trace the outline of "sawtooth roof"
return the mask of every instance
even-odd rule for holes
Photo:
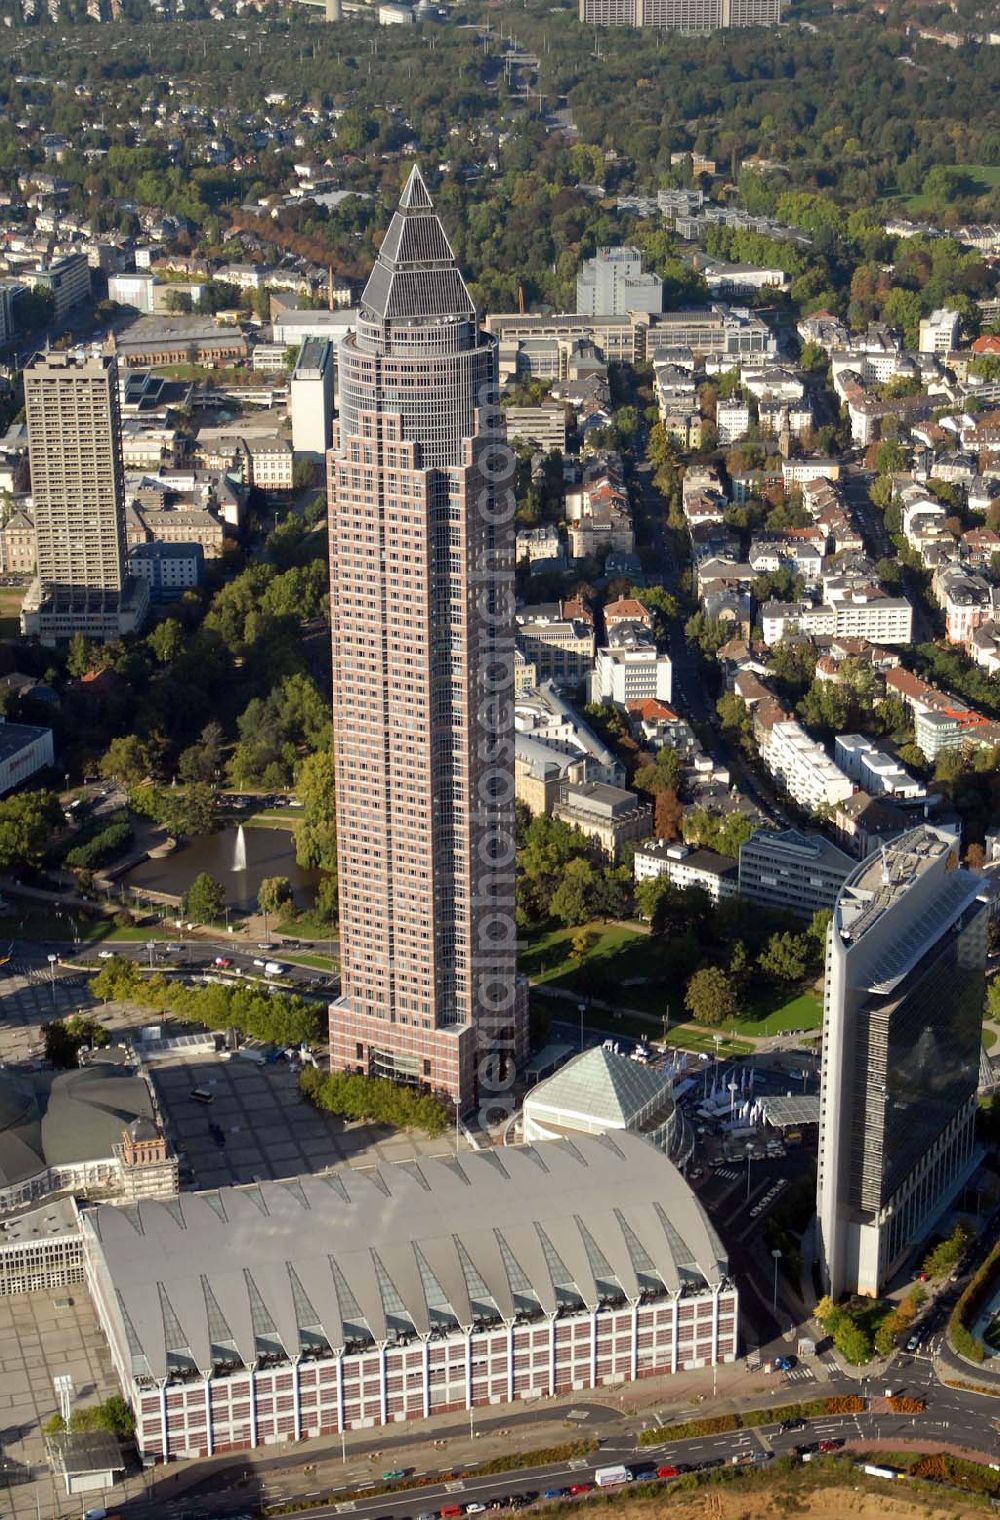
[[[136,1377],[207,1375],[214,1366],[259,1364],[456,1331],[479,1323],[553,1314],[564,1308],[595,1307],[610,1295],[636,1301],[645,1293],[701,1291],[727,1277],[725,1253],[693,1193],[664,1154],[634,1134],[580,1138],[317,1175],[88,1211],[83,1225],[108,1276]]]

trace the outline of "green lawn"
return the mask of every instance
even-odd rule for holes
[[[822,1020],[822,998],[814,989],[810,988],[793,995],[786,1001],[769,997],[759,999],[750,1005],[745,1015],[736,1022],[735,1028],[743,1034],[756,1035],[771,1035],[797,1029],[811,1030],[820,1028]]]
[[[963,164],[954,166],[969,176],[974,182],[971,191],[972,196],[986,195],[1000,187],[1000,165]],[[921,192],[900,198],[910,212],[923,212],[934,208],[938,203],[938,199]]]
[[[722,1036],[717,1048],[715,1042],[714,1032],[693,1023],[689,1023],[669,1027],[666,1043],[675,1047],[714,1055],[717,1049],[722,1060],[746,1054],[754,1048],[751,1043],[718,1031]]]
[[[519,968],[536,982],[566,982],[567,986],[574,987],[586,978],[583,968],[590,970],[602,962],[607,962],[625,950],[636,952],[642,946],[648,962],[649,935],[627,925],[619,923],[604,924],[595,922],[579,930],[566,928],[547,932],[524,940],[518,958]],[[583,962],[575,961],[570,954],[572,940],[579,933],[591,933],[595,938]],[[622,1002],[628,1004],[629,998],[623,995]],[[640,958],[637,954],[635,961],[637,966]],[[634,958],[630,953],[630,965]]]
[[[4,639],[14,639],[20,635],[20,623],[19,614],[26,587],[2,587],[0,591],[0,636]]]
[[[74,924],[82,941],[97,941],[104,937],[112,926],[111,920],[94,922],[84,920],[78,911],[72,913],[72,922],[65,909],[57,911],[44,904],[25,904],[21,907],[13,902],[0,916],[0,942],[18,939],[27,940],[72,942],[74,938]]]
[[[246,827],[259,827],[291,829],[301,821],[304,815],[302,810],[290,808],[261,809],[242,821]]]
[[[299,953],[294,951],[286,951],[279,944],[278,949],[281,953],[283,961],[289,964],[331,973],[339,971],[339,960],[325,956]]]
[[[528,936],[520,943],[519,966],[540,989],[552,984],[583,998],[594,998],[620,1008],[652,1015],[658,1023],[667,1012],[680,1019],[683,1014],[682,989],[671,970],[669,941],[654,937],[632,923],[592,923],[583,930],[561,929]],[[757,998],[742,1017],[727,1027],[730,1036],[765,1036],[793,1029],[818,1029],[822,1018],[822,999],[811,987],[787,997],[777,993]],[[677,1029],[685,1036],[676,1042],[693,1049],[714,1050],[711,1032],[703,1033],[697,1026],[686,1023],[671,1028],[671,1039]],[[581,962],[570,955],[573,937],[582,931],[594,937],[587,955]],[[651,1033],[654,1027],[647,1020],[633,1020],[633,1033]],[[625,1027],[615,1014],[613,1028]],[[590,1021],[596,1023],[599,1011],[595,1009]]]

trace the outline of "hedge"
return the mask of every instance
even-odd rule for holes
[[[972,1334],[967,1325],[975,1316],[1000,1267],[1000,1242],[998,1242],[965,1288],[956,1303],[948,1322],[948,1337],[955,1351],[976,1364],[981,1364],[985,1358],[984,1347]]]
[[[401,1494],[426,1487],[434,1487],[451,1482],[524,1469],[549,1466],[592,1455],[598,1448],[597,1439],[582,1439],[525,1453],[513,1452],[456,1470],[423,1474],[402,1481],[376,1483],[357,1489],[270,1505],[261,1512],[270,1515],[284,1515],[337,1505],[350,1504],[388,1494]]]
[[[787,1405],[760,1408],[743,1412],[703,1418],[643,1431],[639,1439],[640,1445],[657,1445],[670,1440],[678,1440],[739,1430],[780,1422],[787,1419],[809,1419],[827,1415],[864,1412],[864,1400],[858,1395],[844,1395],[816,1399]]]
[[[86,842],[78,845],[68,851],[63,864],[72,869],[92,869],[113,858],[130,842],[133,836],[133,830],[130,823],[124,821],[114,823],[103,829]]]

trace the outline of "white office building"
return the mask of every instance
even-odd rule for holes
[[[595,702],[609,702],[622,707],[628,702],[655,699],[670,704],[672,691],[672,664],[668,654],[658,649],[650,636],[629,623],[611,629],[608,647],[597,649],[591,683],[591,700]]]
[[[919,327],[919,352],[926,354],[946,355],[957,347],[960,324],[960,314],[956,311],[943,308],[934,310],[929,316],[920,320]]]
[[[632,311],[662,313],[662,280],[654,274],[643,271],[640,250],[633,246],[611,247],[598,247],[595,257],[585,261],[577,278],[576,309],[578,314],[597,316],[623,316]]]
[[[679,890],[696,888],[704,891],[714,903],[737,894],[738,886],[736,861],[714,851],[661,840],[651,840],[637,847],[633,859],[634,878],[636,882],[663,877]]]
[[[866,792],[873,796],[886,796],[906,800],[921,798],[927,793],[925,787],[905,769],[896,759],[863,735],[847,734],[835,736],[834,758],[837,765]]]
[[[760,753],[766,767],[793,800],[806,810],[813,812],[824,806],[831,807],[853,793],[854,787],[852,782],[831,759],[821,744],[811,739],[796,719],[774,723],[760,738]]]
[[[761,829],[740,846],[738,873],[738,894],[769,907],[779,908],[808,917],[821,909],[832,909],[845,879],[855,867],[855,861],[822,835],[794,829],[777,830]]]
[[[289,382],[289,405],[292,427],[292,447],[294,456],[322,460],[330,446],[332,425],[334,382],[334,353],[330,339],[310,337],[303,342]]]
[[[835,1297],[847,1292],[877,1296],[911,1250],[931,1230],[975,1164],[974,1133],[984,995],[988,911],[979,877],[958,867],[952,834],[924,825],[905,834],[857,866],[845,882],[835,907],[828,946],[824,1014],[817,1195],[820,1263],[826,1290]]]

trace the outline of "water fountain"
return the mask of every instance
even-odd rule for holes
[[[232,866],[232,872],[245,872],[247,868],[247,851],[245,833],[242,823],[238,828],[235,841]]]

